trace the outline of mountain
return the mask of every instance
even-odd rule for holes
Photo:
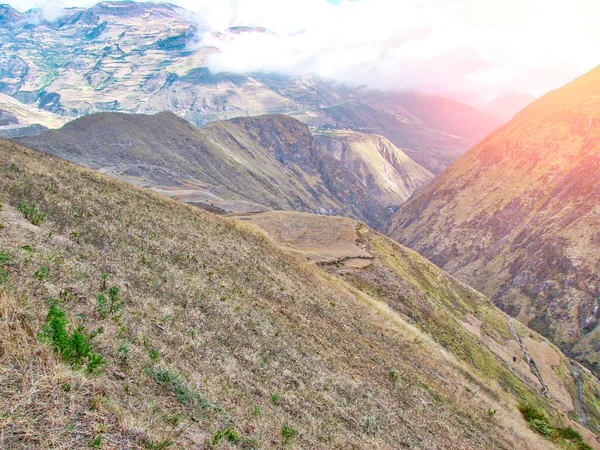
[[[410,195],[433,178],[432,174],[415,162],[383,136],[344,130],[331,131],[315,134],[316,139],[320,146],[329,152],[351,172],[356,174],[369,191],[383,206],[395,209],[407,200]]]
[[[510,314],[551,339],[565,351],[598,372],[600,361],[600,332],[598,317],[600,255],[598,251],[600,219],[598,208],[600,199],[600,66],[561,88],[547,94],[529,105],[505,126],[495,132],[460,158],[421,192],[403,206],[393,218],[388,230],[391,236],[419,252],[438,265],[492,298],[494,302]]]
[[[416,94],[398,94],[342,85],[312,76],[294,77],[262,73],[241,74],[209,72],[207,60],[220,49],[215,44],[239,35],[269,32],[262,28],[238,27],[212,34],[205,40],[191,12],[169,4],[126,2],[101,2],[90,8],[68,8],[60,18],[50,23],[35,9],[22,14],[7,6],[0,27],[0,92],[11,96],[25,104],[72,119],[89,113],[111,111],[134,113],[152,113],[170,111],[197,125],[235,117],[271,114],[289,114],[313,127],[344,128],[381,134],[406,151],[413,159],[436,174],[479,139],[500,124],[497,119],[460,103]]]
[[[357,272],[351,259],[313,264],[275,246],[267,234],[246,221],[220,217],[39,152],[4,141],[0,143],[1,212],[0,357],[0,413],[6,422],[0,440],[3,448],[26,447],[191,448],[393,448],[496,448],[500,449],[599,448],[592,435],[575,421],[578,417],[569,401],[578,389],[565,357],[538,335],[515,322],[515,331],[539,362],[539,369],[549,388],[545,396],[522,359],[522,348],[511,339],[509,320],[487,300],[416,255],[355,221],[317,216],[285,222],[293,227],[288,246],[302,242],[302,228],[320,220],[333,238],[327,245],[343,243],[356,246],[373,265]],[[596,383],[585,369],[579,371],[585,410],[591,424],[597,426]],[[373,277],[388,278],[380,291],[372,290]],[[533,430],[546,432],[552,442]],[[515,405],[520,400],[522,416]]]
[[[430,179],[431,175],[382,138],[356,133],[351,135],[371,145],[357,150],[371,151],[369,158],[379,157],[364,166],[359,175],[355,174],[353,165],[345,165],[317,143],[306,125],[288,116],[272,115],[213,122],[199,129],[170,112],[151,116],[116,113],[96,113],[72,121],[59,130],[50,130],[38,136],[18,140],[29,146],[144,186],[149,186],[189,203],[222,212],[261,211],[269,209],[284,209],[355,217],[379,228],[389,216],[388,207],[395,209],[418,187]]]
[[[500,96],[480,108],[481,110],[486,112],[503,120],[507,121],[514,117],[522,109],[535,100],[535,97],[529,94],[525,94],[516,92],[512,92]]]

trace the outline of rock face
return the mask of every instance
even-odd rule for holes
[[[272,114],[288,114],[316,128],[345,128],[382,134],[431,171],[439,172],[480,138],[500,124],[498,119],[458,102],[427,96],[387,93],[343,86],[310,76],[294,77],[256,73],[252,74],[210,73],[206,60],[220,49],[205,46],[191,13],[169,4],[126,2],[105,2],[88,9],[70,8],[52,24],[42,19],[38,10],[20,13],[9,7],[3,7],[0,24],[0,91],[37,108],[70,118],[94,112],[115,111],[134,113],[152,113],[171,111],[197,125],[242,116]],[[219,42],[236,34],[270,32],[262,28],[236,27],[214,36],[210,42]],[[468,124],[466,128],[456,126],[458,122]]]
[[[374,196],[387,208],[396,209],[407,200],[410,195],[433,178],[433,174],[416,163],[383,136],[343,130],[315,134],[317,142],[349,170],[358,176],[361,181]]]
[[[401,208],[393,218],[388,228],[390,235],[411,247],[489,296],[506,311],[553,340],[565,351],[598,371],[600,362],[600,329],[598,325],[600,292],[600,67],[532,103],[507,124],[457,160],[438,178]]]
[[[360,133],[349,133],[355,142],[383,143],[380,149],[366,149],[379,155],[377,161],[356,172],[353,164],[339,161],[335,156],[317,143],[306,125],[286,115],[271,115],[212,122],[199,129],[172,113],[161,113],[152,116],[117,113],[97,113],[72,121],[59,130],[50,130],[38,136],[18,140],[29,146],[144,186],[152,187],[187,202],[219,212],[238,212],[251,210],[284,209],[358,218],[375,227],[380,227],[390,214],[389,205],[397,206],[420,185],[431,178],[431,174],[404,155],[385,139]],[[368,161],[370,154],[352,157]],[[391,170],[393,178],[385,180]],[[393,193],[394,201],[388,201]]]

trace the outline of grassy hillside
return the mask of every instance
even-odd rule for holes
[[[389,234],[489,296],[507,312],[551,339],[567,353],[600,373],[600,336],[598,303],[600,287],[598,243],[600,223],[598,208],[600,201],[600,67],[531,103],[508,123],[460,158],[439,177],[400,209],[388,228]]]
[[[544,410],[552,417],[579,430],[594,443],[595,437],[576,422],[584,422],[596,434],[600,429],[600,405],[597,399],[600,392],[598,381],[592,374],[571,361],[546,339],[507,316],[482,295],[445,273],[421,256],[386,237],[351,219],[325,217],[292,212],[270,212],[238,217],[242,220],[251,222],[267,232],[271,239],[281,247],[302,259],[312,261],[324,270],[387,306],[423,331],[464,363],[479,376],[517,398],[521,402]],[[577,391],[575,371],[579,372],[582,391],[581,403]]]
[[[274,209],[297,210],[325,214],[344,215],[359,218],[376,227],[382,224],[387,215],[383,205],[357,177],[327,152],[318,147],[306,125],[287,116],[275,115],[236,119],[211,123],[199,129],[171,113],[162,113],[152,116],[102,113],[83,117],[68,124],[63,128],[46,132],[39,136],[20,139],[22,143],[58,156],[120,177],[138,184],[160,189],[186,202],[223,211],[240,211]]]
[[[2,141],[0,148],[0,183],[2,187],[0,319],[0,443],[3,448],[264,448],[528,448],[547,449],[553,445],[529,429],[514,407],[515,399],[506,397],[410,324],[391,308],[340,280],[277,249],[264,235],[233,219],[221,218],[32,150]]]

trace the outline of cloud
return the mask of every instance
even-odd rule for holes
[[[209,57],[207,64],[211,70],[238,72],[265,71],[299,75],[309,73],[349,83],[364,84],[379,88],[408,89],[440,93],[462,98],[488,98],[505,91],[520,91],[539,95],[566,82],[600,63],[596,58],[600,35],[595,19],[600,12],[598,0],[579,0],[567,4],[562,0],[418,0],[341,0],[334,2],[323,0],[170,0],[175,4],[192,11],[190,18],[198,25],[200,45],[218,47],[221,51]],[[51,21],[65,6],[90,6],[94,0],[49,0],[42,4],[46,19]],[[233,26],[265,27],[273,33],[228,33],[227,29]],[[21,9],[38,5],[37,0],[10,0]]]

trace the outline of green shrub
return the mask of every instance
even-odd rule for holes
[[[280,406],[280,397],[279,395],[275,393],[276,394],[272,394],[271,398],[272,404],[276,406]]]
[[[546,437],[550,437],[554,429],[544,420],[537,419],[533,419],[530,423],[530,425],[533,430]]]
[[[48,278],[49,274],[49,269],[47,266],[43,265],[38,268],[34,274],[35,278],[36,278],[40,280],[44,280]]]
[[[35,225],[39,225],[45,220],[46,214],[39,209],[36,202],[28,202],[21,200],[18,205],[17,208],[25,217],[29,222]]]
[[[237,434],[237,433],[230,428],[228,428],[224,430],[221,429],[217,431],[213,437],[212,442],[213,445],[218,445],[220,441],[224,438],[228,440],[230,442],[236,442],[239,438]]]
[[[281,434],[283,438],[283,442],[284,444],[288,444],[295,437],[297,433],[297,431],[292,428],[285,423],[284,423],[281,428]]]
[[[214,407],[206,397],[186,381],[182,375],[168,368],[153,369],[148,367],[145,371],[148,375],[152,376],[159,385],[164,387],[168,391],[174,394],[177,399],[183,404],[190,407],[199,407],[203,409],[214,409]]]
[[[59,304],[58,300],[52,298],[52,303],[49,309],[45,325],[41,334],[40,338],[50,344],[55,352],[60,356],[62,360],[68,363],[75,368],[80,368],[85,365],[87,373],[93,373],[105,362],[102,355],[93,351],[90,343],[92,336],[85,333],[84,327],[80,327],[69,333],[69,322],[67,318],[66,313]]]
[[[562,447],[568,449],[587,450],[591,450],[591,447],[583,441],[581,434],[569,427],[563,428],[553,427],[549,422],[545,414],[541,411],[530,405],[520,404],[519,409],[525,419],[529,424],[532,429]]]
[[[524,418],[528,422],[532,422],[533,420],[537,420],[546,421],[546,415],[541,411],[530,405],[525,404],[521,403],[518,407]]]

